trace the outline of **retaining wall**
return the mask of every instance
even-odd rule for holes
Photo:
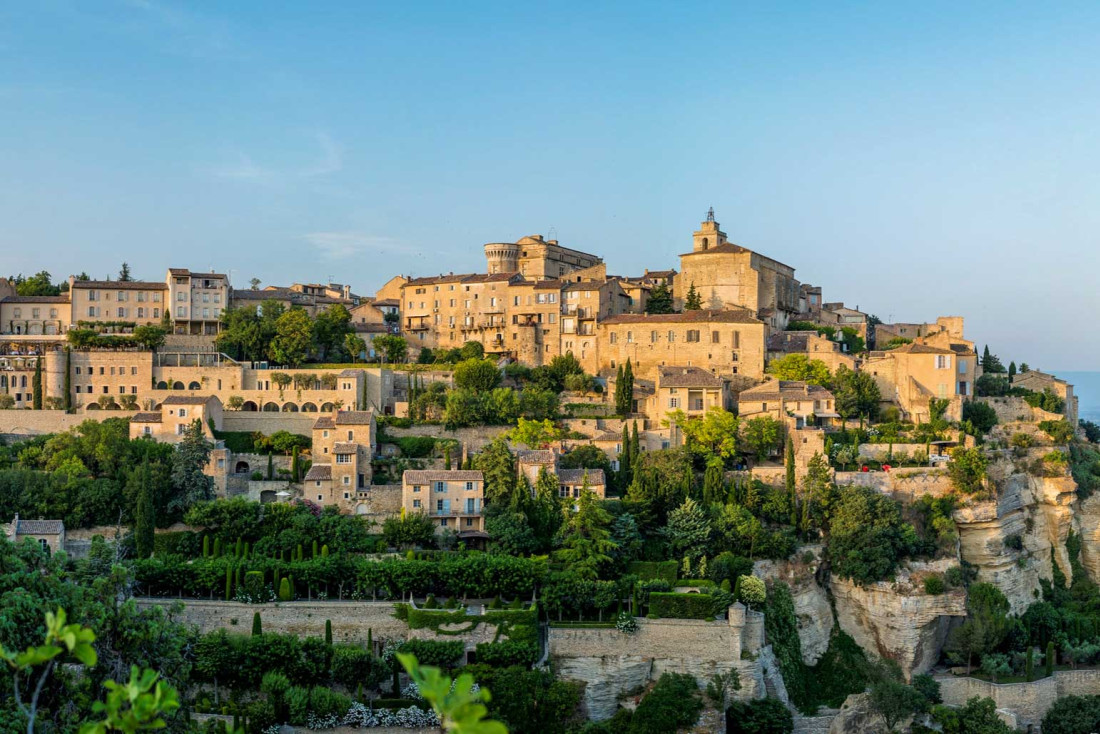
[[[227,431],[261,432],[268,435],[280,430],[307,436],[312,436],[312,426],[321,414],[317,413],[295,413],[248,411],[227,411],[223,412],[222,430]],[[266,470],[266,464],[262,467]]]
[[[1043,717],[1058,698],[1070,695],[1100,695],[1100,670],[1083,670],[1055,671],[1052,676],[1028,683],[997,684],[975,678],[946,676],[938,677],[944,704],[963,707],[969,699],[975,696],[993,698],[997,708],[1007,710],[1016,716],[1018,727],[1039,729]]]
[[[30,436],[61,432],[68,430],[79,425],[86,420],[101,422],[109,418],[129,418],[136,414],[132,411],[112,410],[95,410],[72,414],[59,410],[16,410],[0,410],[0,436],[20,440]]]

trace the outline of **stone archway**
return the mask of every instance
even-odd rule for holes
[[[315,403],[309,402],[305,402],[301,407],[301,412],[310,412],[314,413],[319,411]]]
[[[175,381],[172,385],[172,389],[175,390],[184,390],[184,384],[180,381]]]
[[[262,412],[279,412],[279,406],[274,402],[268,402],[263,405]]]
[[[250,464],[246,461],[238,461],[235,466],[235,473],[241,474],[250,472]]]
[[[334,404],[330,402],[327,402],[321,405],[321,412],[332,412],[335,408]]]
[[[248,400],[243,403],[241,407],[241,411],[246,412],[256,412],[259,410],[256,402]]]
[[[292,402],[286,402],[282,407],[282,412],[295,413],[300,411],[296,403]]]

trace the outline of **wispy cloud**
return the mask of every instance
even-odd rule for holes
[[[303,234],[303,239],[320,251],[321,256],[327,259],[345,259],[362,254],[370,254],[379,256],[392,255],[418,255],[422,257],[431,252],[402,243],[394,238],[355,231],[330,231]]]
[[[267,185],[292,183],[296,180],[323,177],[340,171],[344,168],[343,147],[324,131],[313,134],[320,150],[313,161],[303,166],[278,168],[258,163],[249,154],[238,148],[230,149],[227,162],[210,166],[208,171],[216,177],[257,183]]]

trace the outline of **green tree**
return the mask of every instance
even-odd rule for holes
[[[955,489],[964,494],[975,494],[984,490],[988,464],[988,460],[980,448],[971,448],[957,447],[952,450],[951,457],[948,462],[948,474]]]
[[[568,518],[564,531],[563,547],[555,554],[564,563],[572,574],[581,579],[595,579],[599,577],[601,568],[611,561],[610,553],[616,548],[608,529],[611,522],[611,515],[600,506],[598,498],[587,486],[587,478],[577,501],[577,509]]]
[[[434,544],[436,524],[423,512],[406,513],[402,511],[401,515],[396,517],[391,516],[385,520],[382,530],[383,537],[388,545],[401,549],[405,549],[417,546],[429,547]]]
[[[871,375],[863,372],[855,372],[841,364],[834,376],[834,393],[837,413],[846,420],[858,416],[862,427],[863,421],[877,415],[881,399],[881,394],[877,384]]]
[[[382,335],[374,338],[372,342],[374,349],[379,352],[384,363],[397,364],[404,363],[407,359],[408,345],[406,340],[402,337],[394,335]]]
[[[133,332],[133,338],[137,342],[146,350],[154,350],[160,347],[165,343],[167,335],[167,331],[159,326],[147,325],[140,325],[135,328]]]
[[[1004,639],[1008,633],[1009,623],[1007,616],[1009,609],[1009,603],[999,589],[988,583],[976,583],[971,586],[968,594],[967,607],[968,615],[964,623],[953,630],[945,646],[948,657],[958,664],[965,662],[969,674],[974,659],[994,650]]]
[[[668,523],[664,532],[674,556],[688,558],[693,563],[707,553],[711,532],[711,525],[706,513],[691,497],[687,497],[681,505],[668,514]]]
[[[313,347],[317,352],[320,360],[343,357],[349,353],[345,350],[346,338],[353,335],[353,328],[351,322],[351,314],[343,304],[338,303],[330,305],[315,316],[313,323]]]
[[[646,313],[651,314],[670,314],[674,312],[673,297],[667,285],[661,283],[654,287],[651,291],[647,300],[645,308]]]
[[[763,461],[779,447],[783,435],[782,424],[777,420],[768,416],[760,416],[741,423],[741,440],[747,449],[753,453],[758,461]]]
[[[564,521],[564,517],[557,478],[544,467],[540,467],[534,489],[534,496],[528,506],[526,514],[528,522],[542,550],[547,550]]]
[[[714,456],[708,463],[704,474],[703,491],[703,504],[706,508],[723,502],[727,494],[724,468],[721,460]]]
[[[561,440],[565,433],[550,420],[536,421],[520,417],[516,427],[508,435],[513,442],[521,444],[530,449],[545,449],[553,443]]]
[[[42,364],[44,358],[40,356],[36,361],[36,366],[32,381],[32,408],[36,410],[41,410],[43,406]]]
[[[121,266],[118,278],[118,281],[123,282],[129,282],[133,281],[130,268],[127,262],[123,262]]]
[[[25,277],[21,274],[10,278],[11,283],[15,286],[17,296],[56,296],[60,294],[60,288],[52,283],[51,274],[47,271],[43,270],[30,277]]]
[[[137,503],[134,514],[134,530],[135,552],[137,558],[149,558],[152,554],[154,545],[156,517],[156,507],[155,488],[148,460],[131,472],[128,489],[132,496],[137,496]]]
[[[697,291],[693,282],[692,282],[685,297],[684,304],[684,311],[696,311],[702,309],[702,303],[700,294]]]
[[[167,504],[167,509],[173,513],[182,513],[197,502],[213,499],[213,478],[206,476],[203,472],[209,460],[212,448],[205,436],[201,422],[197,418],[185,429],[182,439],[177,445],[172,459],[171,478],[173,493]]]
[[[345,334],[344,345],[345,350],[348,354],[353,362],[358,362],[361,356],[365,354],[367,348],[366,341],[362,338],[353,333]]]
[[[615,402],[616,414],[626,416],[633,412],[634,378],[632,365],[630,360],[628,359],[625,365],[620,367],[616,381],[614,397]]]
[[[727,720],[730,725],[728,731],[732,734],[792,734],[794,726],[793,717],[790,710],[776,697],[745,701],[738,700],[732,702],[727,710]]]
[[[517,484],[515,458],[503,437],[499,437],[491,442],[480,452],[474,458],[474,467],[483,472],[485,484],[485,498],[487,503],[502,502],[510,502]]]
[[[775,376],[778,380],[801,381],[814,385],[827,386],[831,384],[832,376],[827,364],[820,360],[810,359],[806,354],[792,353],[770,361],[767,366],[767,372]]]
[[[69,413],[72,409],[72,386],[71,382],[72,376],[71,351],[67,345],[64,350],[64,357],[65,369],[62,402],[63,410]]]
[[[270,344],[269,351],[270,358],[277,363],[296,367],[305,361],[314,346],[312,325],[307,313],[302,308],[292,308],[279,316],[275,326],[275,334]]]
[[[491,698],[488,688],[473,691],[474,677],[466,672],[453,681],[437,668],[425,666],[421,667],[413,655],[398,653],[397,658],[408,674],[412,682],[416,684],[422,697],[431,705],[441,722],[443,730],[452,734],[507,734],[507,728],[499,722],[485,720],[488,711],[484,703]]]
[[[498,387],[501,381],[501,372],[492,360],[474,358],[462,361],[455,365],[454,372],[454,383],[456,388],[473,390],[478,392],[487,393]]]
[[[1004,723],[997,714],[995,702],[990,698],[980,698],[975,696],[967,701],[966,705],[960,709],[955,709],[944,706],[935,706],[932,713],[934,721],[939,724],[945,734],[1014,734],[1015,730]]]
[[[732,413],[718,406],[710,406],[702,417],[688,417],[681,409],[667,413],[670,424],[677,426],[683,434],[685,442],[693,454],[699,457],[706,463],[712,457],[717,457],[726,462],[737,456],[739,449],[739,421]]]
[[[1100,731],[1100,696],[1093,695],[1087,696],[1069,695],[1058,698],[1048,710],[1042,721],[1042,731],[1046,734],[1089,734]]]
[[[262,620],[259,612],[254,612],[251,635],[254,637],[258,637],[262,636]]]
[[[827,549],[833,572],[843,578],[849,578],[861,585],[885,579],[892,575],[900,559],[910,552],[917,538],[912,526],[902,520],[899,503],[867,487],[851,486],[841,490],[836,504],[829,516],[830,537]]]
[[[882,718],[887,730],[892,732],[905,720],[928,709],[928,700],[913,687],[887,676],[883,676],[871,684],[869,701],[873,710]]]

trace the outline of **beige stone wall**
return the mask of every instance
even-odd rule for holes
[[[74,287],[70,289],[72,322],[74,326],[82,322],[100,323],[113,321],[132,322],[138,325],[159,325],[166,306],[168,292],[163,283],[148,283],[149,287],[142,289],[121,289],[106,287],[89,288],[85,287]]]
[[[763,378],[766,355],[766,326],[762,323],[689,322],[639,322],[616,324],[601,323],[598,327],[594,353],[579,358],[587,371],[613,370],[630,358],[636,378],[656,379],[657,367],[670,365],[695,366],[720,374],[737,374],[756,379]],[[689,331],[698,334],[698,341],[688,341]]]
[[[223,430],[228,431],[262,432],[268,435],[279,430],[283,430],[302,435],[311,436],[312,427],[319,414],[259,412],[223,411]]]
[[[102,395],[108,395],[119,405],[123,395],[133,395],[140,407],[152,394],[152,353],[147,351],[124,351],[74,350],[69,353],[69,368],[71,373],[72,399],[74,407],[87,407],[99,400]],[[64,360],[63,353],[58,353],[55,357],[61,364]],[[60,397],[63,386],[56,393]],[[60,376],[63,380],[63,372],[59,369]]]
[[[126,418],[132,417],[133,412],[121,411],[95,411],[79,414],[67,414],[59,410],[0,410],[0,434],[6,438],[20,439],[32,436],[65,431],[77,426],[86,420],[102,421],[107,419],[119,417]]]
[[[391,638],[406,639],[408,635],[407,624],[393,616],[395,605],[391,602],[347,601],[305,601],[283,602],[254,605],[220,601],[186,600],[180,621],[197,626],[204,633],[221,629],[246,634],[250,632],[254,612],[260,613],[264,631],[294,634],[303,637],[324,637],[326,619],[332,621],[334,641],[343,642],[366,643],[368,630],[373,630],[373,640],[381,640]],[[143,598],[138,600],[139,607],[171,606],[176,600]]]
[[[1100,695],[1100,670],[1073,670],[1069,671],[1055,671],[1052,676],[1028,683],[996,684],[971,677],[937,676],[945,705],[962,706],[972,697],[992,698],[998,709],[1005,709],[1016,715],[1019,727],[1039,729],[1043,717],[1058,698],[1071,695]]]

